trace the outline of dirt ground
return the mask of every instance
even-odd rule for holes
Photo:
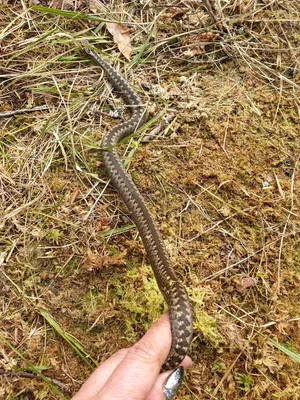
[[[101,138],[109,129],[128,117],[123,100],[112,89],[102,71],[83,52],[80,40],[85,37],[99,50],[107,62],[122,72],[142,99],[148,112],[148,119],[138,135],[120,145],[120,151],[161,232],[178,276],[187,289],[194,311],[194,334],[191,349],[194,365],[187,373],[176,400],[215,399],[300,399],[300,287],[299,80],[300,7],[297,1],[158,1],[2,0],[0,7],[0,151],[0,399],[70,399],[99,363],[123,347],[128,347],[138,340],[166,308],[146,259],[144,248],[128,211],[109,182],[102,163]],[[120,37],[129,41],[120,51]],[[110,29],[120,36],[115,44]]]

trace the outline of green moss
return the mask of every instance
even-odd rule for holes
[[[118,304],[121,309],[123,319],[126,326],[126,337],[131,341],[137,339],[137,331],[140,330],[144,332],[152,325],[152,323],[160,317],[164,311],[166,307],[164,300],[159,290],[151,268],[148,266],[144,266],[139,269],[133,268],[127,271],[125,279],[120,280],[118,275],[110,279],[110,291],[109,289],[110,298],[117,296],[119,300]]]
[[[235,378],[238,384],[240,389],[246,392],[248,392],[250,391],[252,386],[253,386],[253,380],[251,376],[247,374],[236,374]]]
[[[219,359],[216,359],[213,364],[211,368],[211,372],[215,375],[220,373],[224,373],[226,370],[226,365],[223,360]]]
[[[194,324],[193,324],[195,332],[202,333],[206,340],[212,344],[214,348],[219,348],[220,343],[222,339],[219,332],[218,333],[217,327],[216,320],[212,317],[204,310],[197,310],[196,308],[196,315],[194,320]]]
[[[58,241],[61,237],[63,233],[57,229],[53,229],[49,231],[46,237],[46,239],[50,242],[57,244]]]

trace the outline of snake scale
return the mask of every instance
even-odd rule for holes
[[[131,110],[131,117],[126,121],[112,128],[104,137],[101,145],[103,149],[103,159],[105,167],[113,185],[131,213],[132,218],[137,227],[147,253],[147,256],[154,273],[158,286],[168,305],[170,316],[172,336],[172,344],[168,357],[161,370],[172,369],[179,365],[187,353],[192,337],[192,312],[189,300],[185,289],[178,281],[164,244],[159,232],[149,211],[146,206],[144,201],[136,186],[124,168],[116,149],[117,145],[121,139],[133,133],[145,122],[145,111],[139,97],[120,74],[103,60],[96,51],[92,49],[90,43],[86,40],[82,40],[85,52],[104,70],[112,85],[122,97]]]

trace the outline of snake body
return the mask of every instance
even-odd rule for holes
[[[104,70],[113,87],[117,90],[130,108],[132,113],[130,119],[114,127],[105,135],[102,142],[104,164],[113,185],[131,213],[132,218],[136,225],[146,250],[148,259],[153,270],[158,286],[168,305],[170,316],[172,336],[172,344],[168,357],[161,370],[167,370],[175,368],[183,359],[188,351],[192,336],[192,311],[186,290],[178,281],[164,244],[159,232],[149,211],[146,206],[144,201],[136,186],[124,168],[116,149],[118,142],[123,138],[133,133],[145,122],[145,112],[141,100],[121,75],[101,58],[98,53],[92,50],[88,41],[82,40],[85,52]]]

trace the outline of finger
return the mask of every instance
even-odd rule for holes
[[[123,360],[127,353],[129,348],[121,349],[98,367],[97,368],[86,381],[83,385],[79,391],[71,400],[83,400],[81,399],[89,400],[96,396],[99,391],[104,385],[115,369]]]
[[[166,382],[166,381],[170,376],[173,372],[168,371],[159,375],[150,393],[146,399],[147,400],[165,400],[165,397],[163,393],[164,386]],[[192,361],[190,357],[186,356],[185,358],[180,365],[184,367],[185,370],[191,366],[192,365]]]
[[[168,314],[164,314],[149,330],[142,339],[129,349],[123,360],[116,368],[111,376],[103,387],[94,399],[109,400],[113,399],[118,400],[124,399],[137,400],[146,399],[150,392],[159,374],[160,369],[169,352],[171,344],[171,328]]]

